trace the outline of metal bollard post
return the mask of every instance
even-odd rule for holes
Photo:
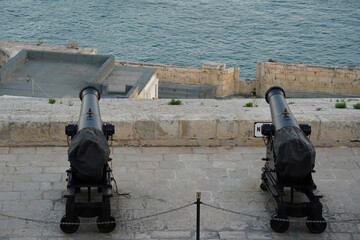
[[[199,240],[200,240],[200,205],[202,204],[201,199],[201,192],[197,192],[196,195],[197,214],[196,223],[196,239]]]

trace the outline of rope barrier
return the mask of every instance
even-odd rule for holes
[[[181,210],[197,204],[196,202],[193,202],[180,207],[157,213],[140,217],[130,219],[113,221],[95,222],[80,222],[82,223],[66,222],[54,221],[42,220],[17,216],[9,215],[4,213],[0,213],[0,216],[25,221],[38,223],[43,224],[54,224],[75,225],[87,225],[108,224],[117,223],[122,224],[126,223],[139,221],[150,218],[157,217],[163,215]],[[230,213],[244,216],[250,218],[260,219],[267,220],[271,220],[287,222],[304,223],[322,223],[326,222],[330,223],[339,222],[360,222],[360,218],[344,219],[331,219],[329,216],[327,221],[321,220],[315,220],[293,219],[287,219],[275,218],[264,216],[257,215],[244,212],[236,211],[216,206],[207,203],[201,202],[200,204],[213,209],[219,210]]]
[[[165,211],[153,214],[131,219],[113,221],[93,222],[78,222],[80,223],[74,222],[68,222],[52,221],[42,220],[30,218],[23,217],[10,215],[2,213],[0,213],[0,216],[25,221],[44,224],[53,224],[74,225],[91,225],[106,224],[110,224],[117,223],[122,224],[131,222],[140,221],[144,219],[146,219],[163,215],[173,212],[175,212],[189,207],[190,206],[196,204],[194,203],[190,203],[183,206]]]
[[[263,216],[255,215],[243,212],[240,212],[232,210],[219,207],[205,203],[202,203],[202,205],[215,209],[220,210],[231,213],[245,216],[251,218],[257,218],[257,219],[261,218],[266,220],[270,220],[287,222],[306,223],[317,223],[336,222],[350,222],[359,221],[360,223],[360,218],[349,219],[341,220],[337,220],[335,219],[331,220],[331,219],[326,221],[322,220],[313,220],[293,219],[287,219],[275,218]]]

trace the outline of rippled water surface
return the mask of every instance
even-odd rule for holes
[[[71,42],[78,42],[79,46],[97,48],[100,54],[113,54],[120,60],[125,60],[200,66],[207,61],[224,63],[228,66],[241,66],[241,79],[256,77],[256,63],[270,58],[286,62],[301,62],[312,64],[345,66],[352,65],[360,66],[360,0],[206,0],[76,0],[60,0],[56,1],[34,0],[0,0],[0,40],[35,42],[39,40],[49,44],[67,45]]]

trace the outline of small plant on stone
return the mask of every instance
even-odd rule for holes
[[[323,109],[321,108],[316,108],[316,111],[321,111]]]
[[[63,102],[61,101],[58,103],[63,104]]]
[[[347,107],[345,102],[338,102],[335,104],[335,108],[346,108]]]
[[[76,42],[71,42],[69,46],[69,48],[76,49],[78,49],[78,43]]]
[[[43,44],[43,41],[39,40],[37,42],[37,46],[39,46]]]
[[[181,105],[182,104],[181,100],[170,99],[172,100],[169,102],[168,101],[168,105]]]
[[[253,102],[249,102],[245,104],[244,107],[253,107]]]
[[[291,105],[296,103],[295,102],[290,102],[287,104]]]
[[[49,104],[53,104],[56,103],[56,100],[52,98],[51,97],[48,101]]]
[[[355,104],[353,105],[354,109],[360,109],[360,103]]]
[[[68,104],[69,106],[73,106],[75,104],[70,100],[69,99]]]

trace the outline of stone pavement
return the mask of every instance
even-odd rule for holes
[[[121,193],[131,193],[131,198],[115,195],[112,199],[113,214],[118,221],[144,216],[176,208],[195,201],[195,192],[202,191],[202,202],[236,211],[261,217],[255,218],[214,209],[201,205],[201,239],[360,239],[360,220],[349,222],[341,221],[348,219],[360,219],[360,148],[337,147],[329,148],[317,148],[316,172],[313,177],[319,189],[323,194],[324,216],[329,221],[327,230],[319,235],[310,234],[304,223],[291,223],[288,231],[282,234],[274,233],[269,226],[269,218],[274,212],[274,202],[268,194],[259,190],[261,168],[264,164],[260,159],[265,155],[265,147],[160,147],[156,148],[132,147],[113,147],[111,156],[114,175]],[[48,221],[59,221],[65,212],[65,201],[62,197],[66,189],[65,171],[69,166],[66,147],[39,147],[15,148],[1,147],[0,152],[0,213],[15,216]],[[0,216],[0,239],[194,239],[196,207],[194,205],[181,210],[155,217],[118,225],[113,232],[106,234],[100,233],[95,225],[82,225],[75,234],[64,234],[60,229],[58,224],[43,224]],[[82,222],[96,222],[92,219],[81,219]]]

